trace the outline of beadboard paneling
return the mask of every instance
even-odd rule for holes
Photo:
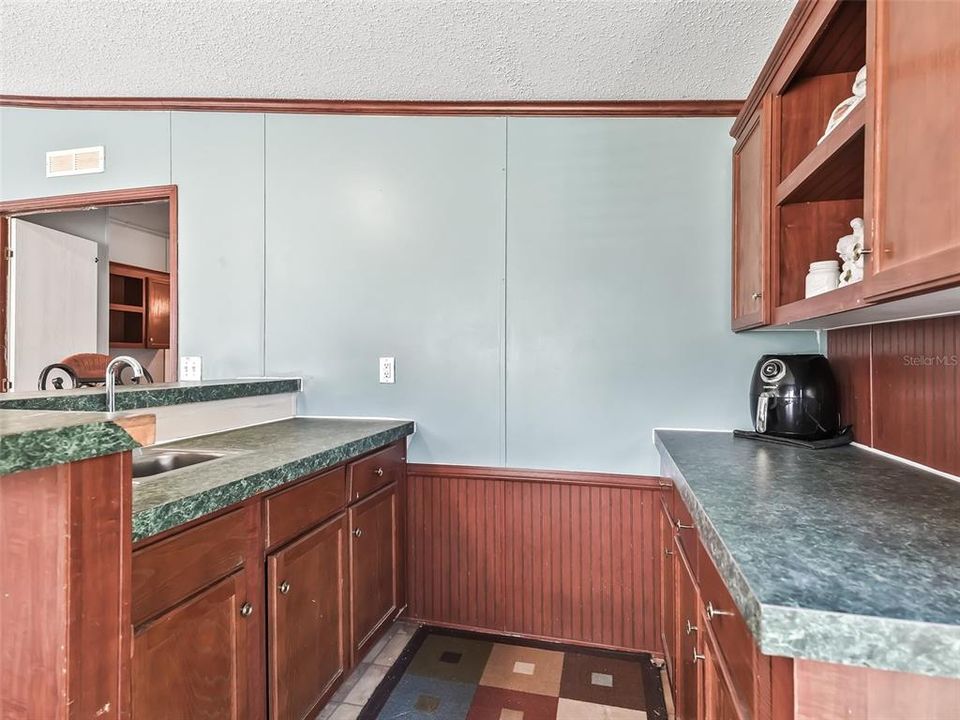
[[[829,332],[828,354],[843,389],[845,422],[870,423],[872,430],[869,438],[854,428],[857,440],[881,450],[954,474],[960,474],[960,327],[960,316],[884,324]]]
[[[662,479],[646,477],[544,472],[427,465],[409,465],[406,504],[408,536],[407,551],[409,616],[421,621],[540,638],[634,650],[660,651],[656,629],[656,510]]]

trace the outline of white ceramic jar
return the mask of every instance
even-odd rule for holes
[[[834,260],[811,262],[805,283],[805,297],[809,298],[817,295],[837,289],[839,284],[840,272],[839,262]]]

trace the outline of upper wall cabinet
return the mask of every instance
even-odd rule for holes
[[[768,173],[764,172],[769,162],[769,106],[765,103],[761,110],[755,113],[733,151],[733,186],[734,190],[733,233],[733,328],[739,330],[758,326],[766,323],[764,298],[766,287],[765,277],[764,238],[768,231],[769,208],[768,199]]]
[[[873,59],[876,115],[874,137],[876,151],[873,172],[875,229],[873,235],[873,274],[864,285],[869,296],[879,299],[960,282],[960,76],[960,2],[936,0],[904,3],[887,0],[873,6],[873,24],[877,39]]]
[[[960,209],[954,199],[960,195],[960,34],[960,3],[841,0],[800,1],[734,125],[734,273],[733,328],[738,330],[761,325],[825,328],[960,310],[960,294],[954,291],[902,301],[904,296],[960,284]],[[837,254],[838,240],[853,233],[853,220],[863,220],[863,278],[815,295],[807,289],[807,276],[812,262],[843,261]],[[760,132],[769,113],[769,162],[747,155]],[[760,262],[762,308],[750,308],[748,286]],[[866,67],[866,90],[854,81]],[[762,200],[750,203],[751,190]]]

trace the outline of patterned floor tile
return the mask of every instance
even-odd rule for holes
[[[556,720],[647,720],[646,711],[608,706],[564,698],[559,698]]]
[[[572,652],[567,652],[565,656],[560,693],[561,697],[596,704],[642,710],[646,709],[643,685],[644,679],[642,666],[636,661]]]
[[[474,697],[466,720],[555,720],[557,709],[557,698],[485,686],[479,686]]]
[[[481,685],[555,697],[559,695],[564,653],[560,652],[516,645],[509,645],[497,643],[493,647],[486,667],[480,680]]]
[[[414,675],[405,675],[392,691],[386,703],[378,716],[379,720],[465,720],[477,685],[465,683],[445,681]]]
[[[493,644],[486,641],[432,634],[426,638],[408,668],[406,673],[443,680],[477,684],[488,663]]]

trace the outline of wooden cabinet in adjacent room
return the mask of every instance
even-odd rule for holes
[[[254,606],[244,600],[246,588],[245,571],[241,570],[221,580],[200,593],[135,630],[132,672],[133,714],[137,720],[180,718],[252,718],[248,701],[248,666],[245,660],[256,645],[257,633],[250,631]]]
[[[353,506],[349,509],[350,543],[350,567],[352,610],[352,651],[354,659],[362,657],[367,648],[377,638],[377,631],[393,618],[398,608],[398,501],[397,484],[392,484]]]
[[[768,123],[769,109],[765,103],[751,120],[742,136],[736,144],[733,153],[733,266],[732,328],[740,330],[762,325],[766,321],[764,295],[766,290],[765,253],[769,210],[768,187],[769,177]]]
[[[169,277],[159,277],[147,276],[146,307],[146,347],[153,349],[167,349],[170,345],[170,316],[171,312],[170,301],[170,282]]]
[[[348,631],[345,581],[348,536],[346,517],[343,513],[267,557],[269,622],[268,627],[268,652],[270,717],[274,720],[297,720],[314,717],[328,692],[343,675],[348,665]]]
[[[960,80],[960,3],[926,0],[905,3],[889,1],[871,2],[868,11],[873,11],[876,42],[868,88],[875,94],[875,122],[873,274],[867,278],[867,295],[893,297],[960,281]]]

